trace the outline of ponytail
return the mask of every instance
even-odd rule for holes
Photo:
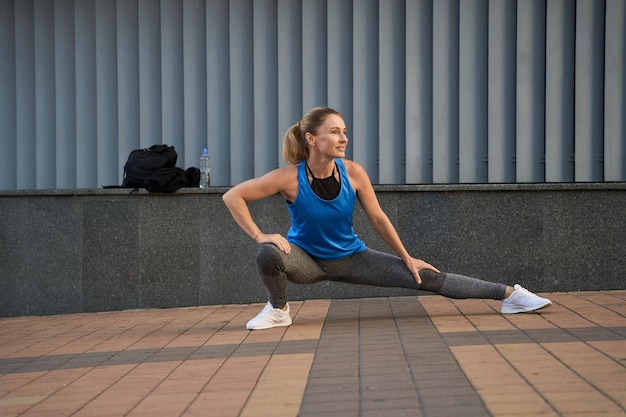
[[[291,165],[295,165],[308,158],[309,154],[308,144],[305,138],[305,134],[309,132],[315,135],[320,127],[324,122],[327,116],[334,114],[343,118],[342,114],[337,111],[327,107],[316,107],[305,114],[301,121],[289,128],[285,134],[283,140],[283,157],[286,162]]]
[[[308,146],[305,141],[304,134],[301,134],[300,123],[298,123],[289,128],[285,134],[283,140],[283,157],[286,162],[291,165],[296,165],[301,161],[307,159],[309,153],[308,150]]]

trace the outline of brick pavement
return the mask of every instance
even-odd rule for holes
[[[245,322],[259,312],[263,305],[233,305],[157,310],[146,310],[0,319],[0,416],[147,416],[284,417],[487,416],[626,416],[626,290],[548,294],[555,305],[536,314],[498,315],[499,302],[488,300],[451,300],[436,296],[335,300],[314,300],[291,303],[293,326],[253,332],[245,330]]]

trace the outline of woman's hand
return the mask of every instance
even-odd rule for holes
[[[289,243],[286,238],[279,234],[265,234],[261,232],[254,240],[259,244],[263,244],[268,243],[273,244],[280,250],[286,254],[288,254],[292,251]]]
[[[412,257],[405,261],[405,263],[409,269],[413,274],[417,283],[419,284],[423,283],[419,274],[419,270],[424,269],[429,269],[434,271],[438,273],[440,272],[437,268],[433,266],[428,263],[416,258]]]

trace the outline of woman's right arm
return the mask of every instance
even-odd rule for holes
[[[251,179],[243,182],[233,187],[224,194],[222,198],[234,219],[241,228],[246,233],[258,243],[272,243],[285,253],[290,253],[290,248],[289,244],[285,238],[279,234],[264,234],[253,219],[248,207],[248,202],[255,201],[265,198],[278,193],[284,193],[289,186],[290,167],[276,169],[260,177]]]

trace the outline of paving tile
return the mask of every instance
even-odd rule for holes
[[[586,391],[551,393],[546,393],[547,400],[551,402],[557,410],[563,414],[580,414],[595,415],[595,413],[616,413],[624,410],[612,402],[607,400],[601,393],[593,390],[584,390]]]
[[[367,409],[362,411],[360,415],[363,417],[417,417],[422,416],[421,409],[417,408],[411,408],[407,406],[403,408],[371,409]]]
[[[559,414],[545,399],[538,395],[534,394],[501,395],[497,396],[485,395],[483,397],[488,406],[490,412],[495,416],[559,416]]]
[[[361,402],[361,414],[370,413],[377,411],[380,413],[389,413],[392,415],[401,415],[408,410],[418,410],[421,408],[417,398],[414,394],[413,396],[384,398],[366,399]]]

